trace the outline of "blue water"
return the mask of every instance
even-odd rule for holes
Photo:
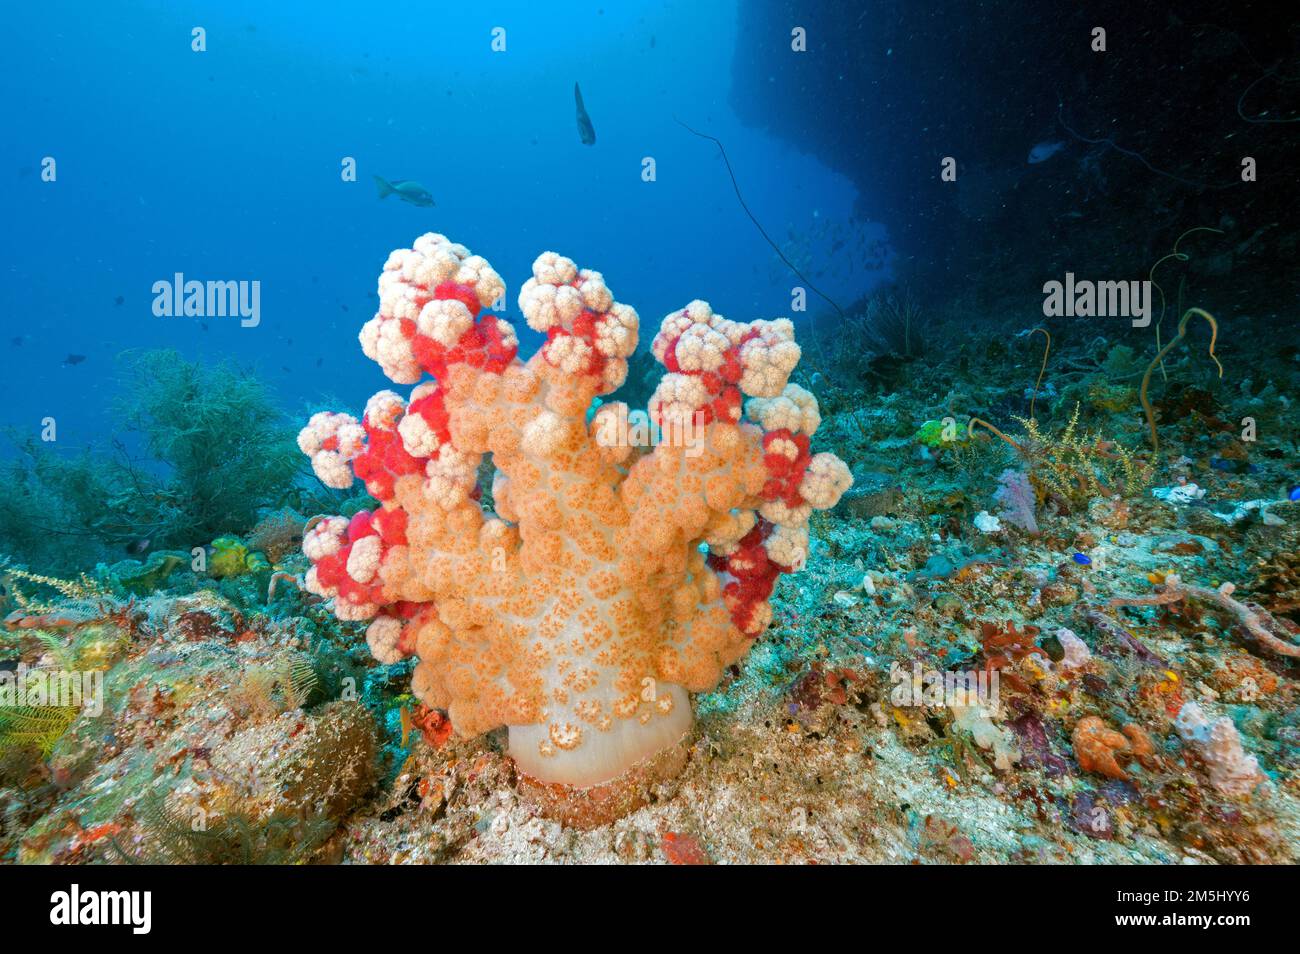
[[[129,348],[172,348],[192,359],[233,359],[258,371],[291,416],[327,404],[354,411],[387,381],[358,348],[356,330],[374,312],[376,278],[388,252],[427,231],[440,231],[488,258],[509,284],[507,316],[523,331],[514,299],[537,253],[552,248],[604,273],[616,296],[641,312],[644,348],[664,314],[699,296],[737,320],[790,314],[792,278],[743,212],[714,145],[687,133],[673,117],[722,140],[751,207],[777,242],[826,243],[826,227],[848,224],[856,188],[810,156],[742,125],[728,105],[735,8],[729,3],[509,3],[481,13],[474,4],[179,3],[43,2],[8,9],[0,97],[5,104],[2,254],[5,374],[0,422],[32,435],[47,414],[58,420],[60,448],[81,446],[108,437],[117,354]],[[156,317],[151,288],[179,271],[188,279],[261,281],[261,324],[244,329],[235,318]],[[377,198],[372,175],[423,182],[437,201],[433,209]],[[821,274],[818,286],[845,304],[887,276],[887,271]],[[572,90],[578,80],[598,137],[594,147],[579,142]],[[206,29],[206,53],[190,49],[195,26]],[[642,159],[656,159],[657,182],[642,181]],[[343,158],[356,158],[356,182],[341,180]],[[55,158],[57,181],[42,182],[40,163]],[[496,26],[506,28],[506,52],[490,49]]]

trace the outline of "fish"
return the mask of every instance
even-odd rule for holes
[[[1028,164],[1037,164],[1046,161],[1064,148],[1066,144],[1064,141],[1044,141],[1033,146],[1028,155]]]
[[[79,364],[86,360],[86,356],[79,354],[70,354],[64,359],[63,366],[71,366]]]
[[[149,548],[151,541],[150,537],[142,537],[127,544],[125,548],[126,552],[133,555],[139,555],[145,553]]]
[[[12,338],[11,341],[12,346],[17,347],[22,345],[24,341],[24,337],[20,335]]]
[[[395,194],[404,202],[421,207],[432,207],[436,204],[430,192],[419,183],[411,180],[394,180],[390,182],[379,176],[373,176],[377,186],[379,199],[383,199],[391,194]]]
[[[574,91],[575,95],[577,124],[581,141],[584,145],[593,145],[596,140],[596,135],[590,118],[585,109],[583,98],[578,83],[575,82]]]
[[[125,299],[123,295],[118,295],[114,301],[115,306],[120,306],[124,304]]]

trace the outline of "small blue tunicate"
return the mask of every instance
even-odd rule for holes
[[[1085,554],[1077,551],[1073,556],[1073,559],[1077,564],[1086,566],[1091,564],[1092,562],[1091,558]]]
[[[1300,486],[1296,486],[1290,491],[1288,496],[1290,501],[1300,501]]]

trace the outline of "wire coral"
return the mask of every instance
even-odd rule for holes
[[[332,601],[340,619],[371,619],[366,640],[383,664],[418,656],[411,689],[430,708],[445,709],[463,738],[506,724],[511,752],[524,775],[540,783],[591,790],[673,750],[693,722],[688,692],[710,689],[767,626],[773,613],[768,598],[779,575],[804,565],[812,510],[833,507],[852,479],[835,455],[811,453],[810,439],[821,421],[815,397],[787,380],[801,354],[789,320],[730,322],[699,300],[666,317],[651,349],[666,371],[641,418],[617,401],[603,404],[587,419],[594,398],[620,386],[637,342],[638,315],[614,299],[602,276],[550,251],[538,257],[518,299],[526,321],[547,340],[526,364],[517,359],[518,340],[509,323],[481,310],[501,298],[505,285],[485,260],[440,235],[428,234],[390,256],[379,282],[380,311],[361,331],[362,348],[396,383],[416,384],[427,370],[437,381],[418,383],[407,401],[390,390],[373,396],[362,420],[331,412],[314,415],[298,440],[324,483],[342,489],[357,475],[382,506],[349,519],[333,516],[310,527],[302,549],[314,563],[304,583]],[[480,506],[480,460],[488,452],[493,459],[492,513]]]
[[[1139,390],[1139,397],[1146,415],[1153,450],[1158,456],[1159,450],[1159,442],[1154,411],[1148,396],[1148,391],[1151,375],[1156,366],[1162,363],[1164,356],[1176,346],[1187,334],[1187,326],[1191,317],[1200,316],[1208,322],[1211,328],[1211,339],[1208,351],[1218,369],[1218,376],[1222,378],[1223,368],[1215,353],[1218,331],[1218,324],[1212,315],[1202,309],[1194,307],[1188,309],[1179,321],[1177,335],[1161,348],[1144,373]]]
[[[1202,231],[1215,233],[1220,235],[1224,234],[1222,230],[1205,226],[1198,226],[1183,232],[1175,241],[1171,252],[1157,260],[1150,269],[1148,278],[1153,288],[1159,293],[1161,302],[1160,313],[1155,324],[1156,328],[1156,346],[1158,351],[1162,351],[1162,325],[1167,309],[1167,300],[1162,287],[1155,280],[1155,271],[1164,262],[1170,260],[1185,262],[1191,257],[1186,253],[1179,251],[1179,246],[1183,239],[1191,234]],[[1162,360],[1157,358],[1162,374],[1167,379],[1167,374]],[[1180,285],[1180,300],[1181,298],[1181,283]]]

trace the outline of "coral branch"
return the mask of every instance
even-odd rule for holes
[[[1154,594],[1122,596],[1111,599],[1110,606],[1135,605],[1165,605],[1190,599],[1208,603],[1229,614],[1237,624],[1262,648],[1284,656],[1300,659],[1300,646],[1284,639],[1277,634],[1286,630],[1263,607],[1239,602],[1232,597],[1235,588],[1233,584],[1225,583],[1217,589],[1182,583],[1179,577],[1171,574],[1165,578],[1162,590]]]

